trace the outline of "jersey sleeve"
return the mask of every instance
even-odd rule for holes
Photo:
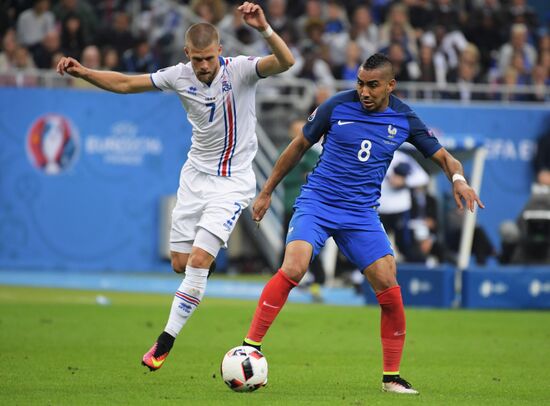
[[[150,76],[152,83],[157,89],[162,90],[173,90],[175,87],[175,83],[181,72],[181,67],[182,66],[178,65],[173,66],[161,69],[154,73],[150,74]]]
[[[306,123],[303,128],[303,134],[308,141],[312,144],[317,143],[321,138],[325,134],[330,130],[330,119],[334,106],[330,99],[329,99],[314,110],[308,118]]]
[[[408,112],[407,116],[409,123],[409,136],[406,141],[413,145],[423,154],[425,158],[429,158],[442,147],[437,138],[431,133],[427,127],[412,110]]]
[[[230,68],[232,63],[235,69],[240,77],[244,80],[251,83],[255,82],[264,77],[259,74],[257,65],[261,58],[256,56],[245,56],[241,55],[236,57],[230,58],[225,58],[226,62]]]

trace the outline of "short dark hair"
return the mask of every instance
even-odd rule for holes
[[[214,43],[219,44],[219,36],[218,31],[214,25],[207,23],[203,22],[201,23],[193,24],[187,31],[185,35],[185,45],[192,45],[199,49],[203,49],[208,47]]]
[[[381,53],[375,53],[368,58],[361,66],[364,70],[373,70],[388,67],[391,73],[392,78],[394,77],[393,66],[391,62],[387,56]]]

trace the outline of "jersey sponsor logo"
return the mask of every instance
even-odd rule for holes
[[[39,170],[49,175],[56,175],[66,170],[75,162],[78,155],[80,143],[77,130],[67,118],[61,115],[55,114],[46,114],[35,120],[27,134],[26,141],[28,160]]]
[[[342,126],[345,125],[354,123],[354,121],[345,121],[339,120],[338,123],[338,125]]]
[[[191,95],[196,96],[197,94],[197,90],[199,90],[195,87],[194,86],[190,86],[187,90],[187,93]]]
[[[310,115],[307,120],[310,122],[314,120],[316,115],[317,109],[317,107]]]
[[[394,138],[397,133],[397,128],[394,127],[390,124],[387,129],[388,133],[388,137],[390,138]]]

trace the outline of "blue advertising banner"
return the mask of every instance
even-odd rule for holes
[[[462,306],[466,308],[520,309],[550,309],[550,266],[543,267],[521,266],[511,266],[488,270],[481,268],[469,269],[463,272],[462,285]]]
[[[446,266],[437,267],[432,269],[425,269],[427,267],[408,264],[398,265],[397,278],[400,286],[404,304],[406,305],[430,307],[451,307],[453,301],[455,296],[454,287],[454,279],[455,271],[454,267]],[[366,279],[362,286],[365,297],[366,304],[377,304],[376,297]]]
[[[158,254],[158,217],[160,196],[176,193],[180,169],[190,145],[191,129],[177,97],[173,94],[154,93],[123,96],[100,91],[27,89],[1,88],[0,129],[0,269],[113,270],[152,270],[169,265],[161,260]]]

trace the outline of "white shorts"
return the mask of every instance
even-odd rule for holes
[[[232,231],[239,217],[255,196],[256,188],[255,176],[252,169],[247,173],[226,177],[215,176],[198,171],[187,162],[181,170],[179,187],[177,193],[177,202],[172,214],[172,225],[170,235],[170,250],[176,252],[189,253],[191,245],[195,238],[198,228],[202,228],[219,237],[225,247]]]

